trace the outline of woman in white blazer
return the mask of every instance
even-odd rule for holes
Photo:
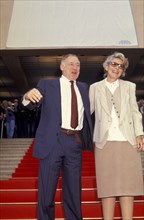
[[[106,78],[104,80],[95,83],[90,86],[90,93],[89,93],[91,109],[91,113],[95,112],[95,120],[93,140],[96,146],[95,149],[96,177],[97,183],[98,197],[102,199],[102,204],[104,220],[113,220],[116,197],[119,197],[122,216],[123,220],[132,220],[133,212],[133,206],[134,196],[143,195],[144,191],[142,169],[140,152],[143,148],[143,136],[142,117],[137,105],[135,92],[136,88],[135,84],[121,79],[119,78],[123,77],[128,66],[128,60],[122,53],[116,52],[108,57],[103,64]]]

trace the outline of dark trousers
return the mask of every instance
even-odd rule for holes
[[[57,143],[54,147],[52,152],[45,158],[40,160],[39,179],[38,205],[38,220],[55,220],[55,196],[57,185],[58,180],[60,173],[60,169],[62,172],[62,185],[63,201],[65,217],[68,220],[82,220],[81,205],[81,180],[82,158],[82,146],[76,140],[75,135],[68,135],[61,133]]]

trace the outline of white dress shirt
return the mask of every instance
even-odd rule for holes
[[[116,112],[114,108],[114,106],[112,106],[111,116],[112,120],[112,121],[109,131],[108,135],[108,139],[106,140],[111,141],[127,141],[125,137],[123,135],[119,128],[119,122]],[[114,81],[116,82],[110,83],[106,80],[108,79],[105,79],[105,83],[107,88],[109,89],[112,94],[114,94],[115,90],[119,87],[119,80]]]
[[[61,98],[61,105],[62,119],[62,123],[61,127],[67,129],[72,129],[70,125],[71,117],[71,83],[66,77],[62,75],[62,77],[60,79]],[[82,99],[80,93],[76,84],[76,81],[74,81],[74,86],[76,93],[77,97],[78,109],[78,127],[77,125],[76,130],[81,130],[83,128],[83,124],[84,110]]]

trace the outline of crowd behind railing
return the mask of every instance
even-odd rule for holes
[[[40,113],[40,109],[29,110],[23,107],[23,106],[19,100],[17,99],[13,99],[15,100],[6,100],[0,101],[0,132],[1,138],[31,138],[35,137],[35,133],[39,122]]]
[[[13,101],[11,100],[6,100],[0,101],[0,137],[3,138],[34,138],[39,121],[40,115],[40,108],[38,108],[33,110],[29,110],[25,108],[24,107],[19,101],[18,99],[14,99]],[[144,99],[142,99],[138,101],[139,112],[140,111],[142,115],[142,120],[143,126],[144,128]]]

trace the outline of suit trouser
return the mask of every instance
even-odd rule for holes
[[[38,220],[55,220],[55,195],[58,181],[60,173],[60,169],[62,172],[62,186],[63,200],[64,210],[65,216],[67,220],[82,220],[81,205],[81,180],[82,158],[82,146],[76,140],[75,135],[68,135],[60,133],[57,144],[53,147],[53,151],[45,158],[40,160],[39,177],[38,203]]]

